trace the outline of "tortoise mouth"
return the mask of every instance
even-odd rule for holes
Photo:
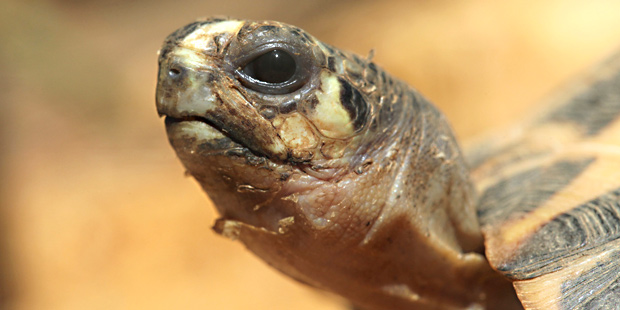
[[[245,163],[249,166],[261,166],[268,165],[272,170],[276,166],[292,168],[314,178],[322,180],[330,180],[336,178],[343,170],[338,167],[332,167],[320,165],[314,165],[309,162],[299,162],[290,157],[283,161],[276,161],[263,154],[254,151],[243,143],[205,118],[200,116],[186,116],[180,117],[166,116],[165,123],[169,140],[175,150],[182,160],[197,161],[215,156],[243,158]]]
[[[205,117],[192,115],[177,117],[166,115],[165,120],[165,125],[168,130],[174,127],[196,127],[196,125],[200,125],[200,130],[194,130],[190,132],[198,138],[209,140],[218,140],[221,142],[226,141],[229,148],[241,149],[239,148],[250,150],[244,143],[234,138],[235,137],[219,126]]]
[[[165,125],[170,127],[173,123],[174,124],[185,122],[199,122],[204,123],[210,127],[211,127],[223,133],[223,131],[217,126],[206,118],[201,116],[189,116],[175,117],[166,115],[165,118]]]
[[[264,153],[259,149],[253,148],[248,145],[239,139],[243,137],[230,132],[206,117],[195,115],[172,116],[164,114],[165,118],[165,125],[168,131],[169,139],[194,138],[201,140],[213,140],[208,145],[215,147],[219,150],[224,149],[223,145],[226,144],[228,149],[240,151],[244,152],[236,152],[237,155],[243,153],[245,157],[262,158],[266,159],[274,163],[289,165],[301,165],[308,164],[309,160],[299,160],[293,157],[291,157],[289,153],[283,161],[272,157]],[[193,130],[185,131],[183,135],[175,134],[171,135],[172,129],[175,128],[175,130],[180,127],[193,128]]]
[[[198,116],[183,116],[179,117],[169,116],[165,116],[165,125],[170,143],[173,145],[181,143],[191,145],[197,142],[200,146],[190,147],[194,150],[186,155],[193,157],[220,155],[232,150],[245,150],[249,151],[249,148],[229,134],[223,129],[204,117]]]

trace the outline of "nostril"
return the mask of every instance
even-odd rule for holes
[[[182,69],[176,66],[174,66],[170,68],[168,72],[168,76],[173,79],[177,79],[178,78],[182,75],[183,71]]]

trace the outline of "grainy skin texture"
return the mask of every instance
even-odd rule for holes
[[[617,241],[619,234],[620,151],[618,147],[620,102],[617,57],[597,71],[583,87],[563,98],[543,116],[474,147],[468,157],[473,170],[471,176],[458,145],[443,115],[416,91],[382,71],[373,62],[323,44],[300,29],[282,23],[211,19],[193,23],[168,36],[160,53],[157,104],[159,113],[165,116],[170,142],[188,171],[208,193],[222,217],[214,225],[215,232],[240,241],[269,264],[304,283],[340,294],[362,309],[521,309],[510,281],[527,309],[569,309],[612,308],[619,303],[618,285]],[[284,82],[265,82],[253,76],[251,64],[273,50],[284,51],[295,61],[296,71]]]

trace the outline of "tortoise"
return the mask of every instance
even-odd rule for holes
[[[535,118],[471,144],[463,153],[444,115],[412,87],[386,73],[368,57],[361,57],[323,43],[297,27],[274,21],[250,21],[222,18],[209,18],[190,23],[167,37],[160,52],[156,102],[159,115],[164,117],[169,141],[186,170],[208,194],[220,216],[213,228],[219,234],[239,241],[270,265],[300,282],[341,295],[358,309],[620,309],[620,55],[613,56],[559,96]]]

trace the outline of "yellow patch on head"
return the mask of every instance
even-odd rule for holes
[[[336,138],[346,138],[351,136],[354,132],[353,122],[349,114],[343,106],[340,99],[341,86],[336,75],[323,71],[320,76],[321,82],[321,89],[317,91],[316,96],[319,102],[310,113],[309,118],[322,134],[327,137]]]

